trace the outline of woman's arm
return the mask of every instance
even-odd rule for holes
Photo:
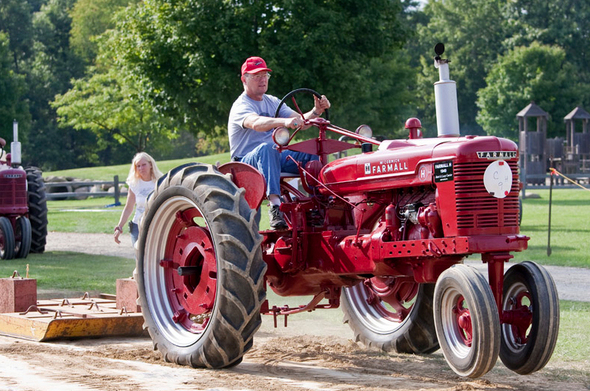
[[[122,212],[118,225],[114,229],[114,239],[117,244],[120,244],[119,236],[123,231],[123,226],[127,221],[133,211],[136,201],[135,195],[131,189],[129,189],[128,192],[125,206]]]

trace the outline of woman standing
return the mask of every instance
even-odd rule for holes
[[[134,246],[139,236],[139,226],[145,207],[147,197],[154,189],[157,179],[163,175],[157,167],[155,160],[148,154],[144,152],[140,152],[134,156],[128,177],[126,182],[129,187],[126,203],[121,215],[118,225],[114,229],[114,239],[116,243],[120,243],[119,236],[123,231],[123,226],[129,218],[135,205],[135,214],[129,225],[132,242]]]

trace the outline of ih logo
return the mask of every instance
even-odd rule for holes
[[[370,163],[365,163],[364,167],[365,175],[367,175],[371,174],[371,167]]]

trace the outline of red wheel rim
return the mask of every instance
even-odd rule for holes
[[[394,277],[384,278],[375,277],[364,282],[368,292],[367,303],[375,308],[383,316],[397,322],[402,322],[410,312],[413,304],[407,305],[417,296],[419,285],[411,278]],[[393,310],[388,310],[387,304]]]
[[[456,323],[460,331],[459,335],[462,339],[464,344],[469,347],[471,347],[473,338],[471,317],[469,309],[465,308],[464,305],[465,299],[461,294],[457,299],[457,303],[453,308],[453,312],[456,318]]]
[[[194,333],[202,333],[206,327],[215,302],[217,279],[217,266],[214,248],[209,229],[205,226],[200,226],[194,221],[202,217],[197,209],[193,208],[177,213],[176,219],[169,232],[166,244],[165,258],[160,261],[160,266],[164,268],[164,278],[166,291],[173,315],[172,320],[176,323],[181,325],[187,330]]]

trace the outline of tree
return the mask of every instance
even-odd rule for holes
[[[0,3],[0,30],[6,33],[9,39],[10,57],[12,58],[14,69],[19,72],[21,62],[30,56],[33,42],[32,31],[32,8],[28,1],[22,0],[2,0]]]
[[[518,140],[518,126],[516,114],[533,101],[552,115],[548,124],[548,137],[557,136],[559,131],[563,128],[563,117],[580,103],[580,98],[584,94],[579,85],[572,77],[575,69],[573,65],[565,61],[565,52],[562,48],[534,43],[529,47],[520,47],[510,51],[494,65],[486,78],[486,87],[479,91],[479,97],[477,103],[481,110],[478,116],[478,122],[491,134],[510,138],[514,140]]]
[[[504,52],[503,43],[509,33],[509,27],[502,22],[505,1],[497,0],[429,0],[424,9],[426,23],[417,27],[421,47],[419,50],[421,58],[422,71],[419,77],[419,90],[422,95],[421,107],[428,109],[426,116],[427,127],[433,127],[436,122],[433,111],[434,105],[433,83],[438,80],[438,71],[433,67],[434,47],[437,42],[445,43],[446,51],[443,57],[451,60],[450,67],[451,79],[456,80],[461,134],[480,134],[485,133],[476,121],[477,111],[476,101],[477,91],[485,86],[484,79],[492,65],[496,62],[497,56]]]
[[[409,66],[398,55],[407,35],[398,19],[402,8],[399,1],[384,0],[365,2],[329,0],[319,3],[312,0],[238,2],[219,0],[184,0],[173,2],[158,0],[148,0],[129,8],[125,18],[117,25],[119,65],[135,76],[144,98],[152,102],[156,109],[194,132],[210,133],[217,127],[226,125],[230,106],[242,89],[239,75],[241,64],[250,55],[259,55],[265,58],[274,72],[270,93],[281,96],[297,87],[311,87],[329,96],[333,104],[333,114],[350,126],[364,122],[367,117],[376,122],[378,127],[391,130],[393,122],[400,122],[401,129],[409,97],[407,92],[412,76]]]
[[[18,120],[21,125],[21,132],[23,124],[27,125],[29,120],[28,109],[26,103],[22,98],[25,92],[25,88],[24,77],[14,72],[14,68],[10,53],[8,38],[4,33],[0,32],[0,137],[4,138],[8,143],[12,141],[12,135],[13,119]]]
[[[590,15],[590,2],[581,0],[556,0],[552,1],[530,0],[515,0],[507,3],[506,20],[515,27],[514,32],[508,42],[510,48],[518,46],[527,46],[533,42],[549,45],[557,45],[563,48],[566,54],[566,60],[578,68],[577,76],[580,81],[586,83],[590,82],[590,71],[587,65],[590,54],[590,26],[588,22]]]
[[[155,143],[159,139],[170,139],[176,137],[175,133],[167,130],[168,122],[156,114],[150,105],[143,103],[137,97],[137,91],[133,85],[119,73],[116,68],[110,68],[106,73],[92,72],[90,76],[75,81],[71,89],[65,94],[56,96],[53,106],[57,109],[60,124],[79,130],[88,129],[95,133],[99,142],[96,146],[96,152],[108,146],[108,141],[113,139],[122,144],[126,143],[137,152],[145,151],[149,141]]]
[[[70,79],[82,76],[84,69],[82,61],[74,54],[69,45],[69,37],[71,26],[71,18],[69,13],[76,0],[48,0],[33,17],[33,32],[34,42],[31,56],[24,64],[23,68],[26,78],[28,89],[26,97],[29,103],[32,120],[29,132],[29,142],[23,149],[23,158],[27,158],[30,163],[41,166],[45,169],[61,169],[88,165],[92,158],[88,153],[88,147],[96,144],[96,140],[91,132],[77,132],[71,128],[58,128],[55,111],[49,104],[57,94],[67,91],[70,86]]]
[[[74,5],[71,12],[72,24],[70,43],[73,51],[88,63],[92,63],[98,52],[98,45],[97,38],[107,30],[115,27],[116,23],[114,16],[131,2],[135,3],[139,0],[78,0]]]

